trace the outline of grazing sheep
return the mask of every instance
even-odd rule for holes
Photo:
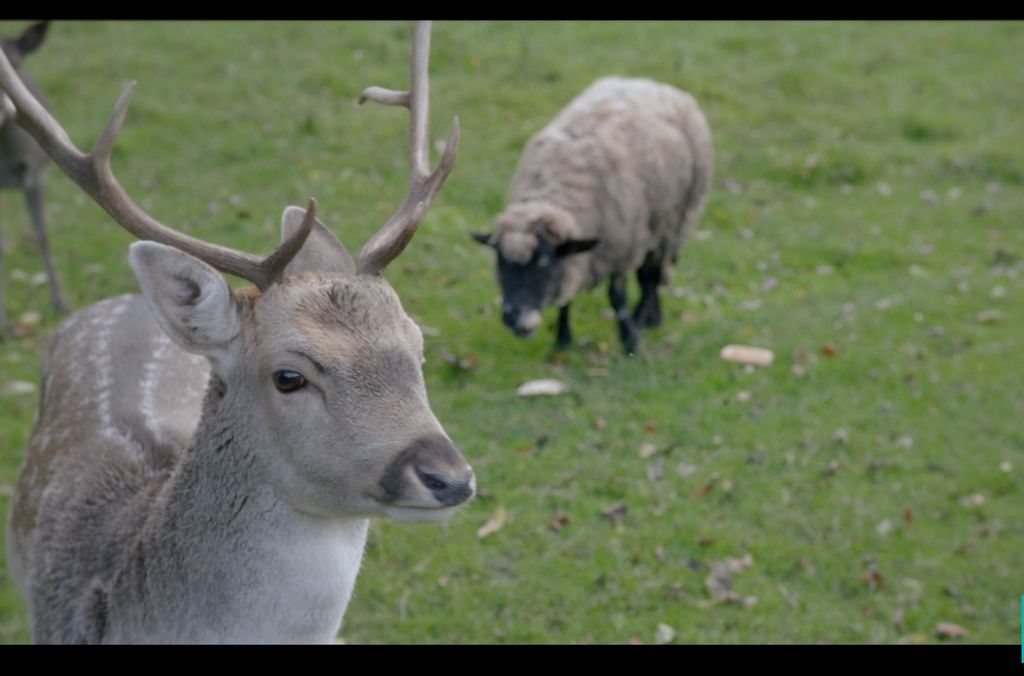
[[[661,324],[658,286],[667,282],[683,241],[704,208],[713,169],[713,153],[710,130],[692,95],[652,80],[608,77],[598,80],[560,112],[554,120],[530,139],[514,176],[506,209],[497,217],[493,234],[473,233],[475,239],[496,249],[498,276],[503,294],[503,321],[517,336],[529,336],[541,324],[541,309],[552,304],[560,308],[556,349],[570,345],[569,306],[575,295],[610,277],[609,297],[617,317],[621,341],[627,354],[636,352],[639,328]],[[632,315],[627,308],[626,275],[636,269],[642,296]]]

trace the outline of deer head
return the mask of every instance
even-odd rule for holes
[[[430,409],[422,375],[423,337],[381,273],[409,242],[453,166],[458,143],[457,118],[437,170],[430,171],[428,161],[428,66],[430,23],[422,21],[415,30],[410,91],[400,92],[371,87],[360,98],[408,107],[411,116],[410,153],[412,177],[408,195],[393,217],[372,237],[356,260],[317,218],[315,199],[305,209],[290,207],[283,212],[281,244],[268,256],[257,256],[195,239],[163,225],[138,207],[115,178],[110,165],[112,146],[126,116],[135,83],[127,87],[92,150],[84,154],[24,86],[9,59],[0,57],[0,87],[12,100],[17,122],[33,135],[58,166],[118,222],[141,240],[130,247],[129,260],[156,321],[171,340],[185,351],[208,357],[213,371],[199,435],[217,428],[255,450],[272,475],[275,491],[299,510],[325,516],[388,516],[407,521],[442,519],[474,493],[474,474]],[[255,285],[233,292],[221,272],[248,279]]]

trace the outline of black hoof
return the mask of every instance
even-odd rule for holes
[[[620,336],[622,342],[623,350],[626,355],[634,355],[638,353],[639,347],[639,334],[635,329]]]
[[[634,316],[634,324],[639,328],[650,328],[660,326],[662,322],[662,319],[659,313],[648,311],[638,311]]]

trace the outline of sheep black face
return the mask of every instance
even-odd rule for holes
[[[543,237],[521,233],[507,233],[503,239],[511,240],[506,247],[491,234],[473,233],[473,239],[495,249],[497,258],[497,273],[503,296],[502,307],[502,319],[505,325],[519,337],[530,337],[542,323],[541,310],[556,303],[562,295],[562,289],[565,276],[565,259],[570,256],[588,251],[597,245],[597,239],[571,240],[556,244]],[[568,327],[568,301],[561,306],[558,347],[567,346],[571,340]],[[519,235],[523,241],[518,241],[514,235]]]

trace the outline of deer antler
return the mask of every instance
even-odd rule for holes
[[[15,120],[30,133],[61,169],[119,223],[138,238],[155,241],[175,247],[206,262],[221,271],[247,279],[264,291],[277,279],[293,256],[298,252],[311,230],[315,220],[316,201],[312,199],[301,227],[272,253],[263,258],[203,241],[176,231],[155,220],[136,205],[113,175],[110,160],[114,142],[123,124],[135,84],[129,84],[115,106],[110,118],[91,151],[87,154],[81,152],[71,141],[67,133],[27,89],[0,49],[0,87],[12,101],[16,112]]]
[[[4,120],[9,117],[13,119],[13,118],[16,113],[13,103],[7,96],[0,92],[0,124],[3,124]]]
[[[415,26],[411,65],[411,79],[410,90],[405,92],[373,87],[364,90],[359,99],[360,104],[369,99],[385,105],[397,105],[409,108],[411,121],[410,138],[410,154],[411,176],[409,191],[399,209],[362,248],[356,268],[360,274],[377,274],[402,252],[425,217],[434,199],[454,166],[459,137],[459,124],[456,116],[437,170],[429,171],[429,90],[428,73],[431,21],[421,21]]]

